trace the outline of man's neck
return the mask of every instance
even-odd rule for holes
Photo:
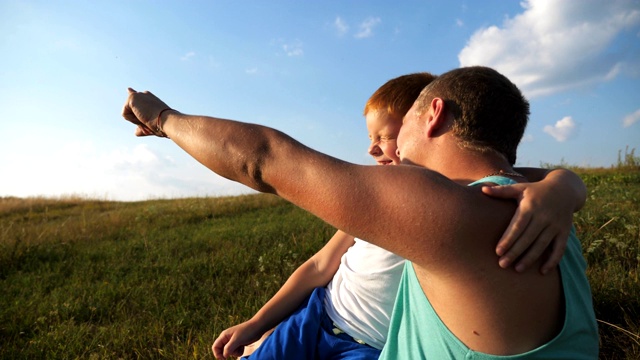
[[[469,183],[490,175],[494,175],[501,171],[508,173],[513,173],[514,171],[509,163],[503,156],[493,153],[478,153],[480,152],[459,148],[456,144],[456,149],[444,150],[437,155],[429,158],[433,159],[427,167],[440,173],[452,180],[463,185],[467,185]]]

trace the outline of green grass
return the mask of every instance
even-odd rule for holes
[[[631,168],[612,171],[596,170],[580,173],[589,190],[589,195],[586,206],[575,217],[576,226],[583,245],[585,254],[589,267],[587,273],[592,286],[596,316],[599,320],[602,359],[640,359],[640,187],[640,170]]]
[[[35,358],[166,358],[170,359],[209,358],[211,341],[226,327],[248,317],[277,290],[282,282],[301,262],[314,253],[331,234],[331,228],[303,211],[273,196],[259,195],[233,198],[151,201],[136,203],[117,203],[76,200],[21,203],[13,199],[4,199],[15,204],[0,212],[0,359]]]
[[[236,197],[164,200],[124,203],[75,198],[55,199],[0,198],[0,359],[212,359],[210,346],[220,331],[249,317],[276,291],[296,267],[313,254],[333,233],[334,229],[302,210],[270,195],[252,195]],[[636,167],[620,167],[616,169],[575,169],[583,178],[589,189],[589,198],[584,208],[575,218],[587,261],[601,337],[602,359],[640,359],[640,282],[640,170]]]

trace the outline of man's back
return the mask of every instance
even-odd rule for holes
[[[541,326],[535,319],[548,313],[548,309],[526,309],[530,302],[518,304],[517,310],[528,314],[520,320],[523,321],[521,334],[505,334],[502,339],[494,338],[495,332],[479,330],[473,330],[478,310],[467,318],[464,314],[455,314],[455,310],[474,303],[474,294],[468,294],[469,298],[455,300],[450,298],[450,309],[441,306],[439,310],[433,305],[434,299],[440,298],[435,288],[432,295],[423,293],[424,283],[419,282],[417,273],[409,262],[406,266],[393,315],[387,344],[380,359],[478,359],[487,360],[500,358],[489,354],[512,355],[511,359],[596,359],[598,355],[598,336],[589,287],[584,271],[586,264],[583,259],[579,242],[572,231],[565,255],[560,264],[558,274],[562,279],[562,301],[558,309],[562,310],[554,334],[546,340],[538,344],[530,343],[536,334],[526,334],[531,327]],[[453,329],[450,322],[452,315],[460,322],[457,329]],[[509,315],[500,316],[493,309],[492,316],[498,319],[507,319]],[[491,351],[491,347],[499,344],[507,346],[497,351]],[[525,346],[519,350],[508,345],[517,345]],[[499,299],[505,292],[495,295],[495,300]],[[473,336],[482,340],[473,344]],[[443,312],[449,318],[449,322],[443,318]],[[453,294],[446,294],[445,299]],[[489,347],[482,348],[485,344]]]
[[[497,355],[512,355],[514,359],[524,358],[565,359],[596,359],[598,354],[598,337],[590,290],[585,273],[586,266],[579,242],[572,230],[565,256],[557,269],[544,277],[533,269],[522,274],[495,266],[495,254],[488,250],[494,242],[485,230],[492,227],[490,220],[485,219],[472,230],[477,236],[468,236],[464,246],[468,251],[461,252],[459,257],[444,260],[443,270],[434,272],[407,261],[393,315],[387,344],[380,359],[495,359]],[[485,211],[488,217],[501,215],[492,211]],[[504,178],[499,184],[510,184],[512,180]]]
[[[466,192],[467,205],[452,221],[458,229],[444,232],[434,231],[429,241],[438,246],[436,253],[440,258],[424,259],[415,259],[409,269],[421,291],[429,300],[429,304],[442,322],[463,344],[477,351],[502,355],[518,354],[535,348],[552,339],[561,329],[563,310],[562,302],[563,298],[560,275],[557,270],[545,276],[539,273],[536,266],[524,273],[518,273],[511,269],[506,270],[499,267],[493,250],[515,207],[512,203],[488,199],[481,194],[478,187],[469,188],[453,184]]]

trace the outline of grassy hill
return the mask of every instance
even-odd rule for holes
[[[93,359],[159,359],[212,358],[210,346],[220,331],[249,317],[276,291],[296,267],[313,254],[335,230],[302,210],[270,195],[250,195],[237,197],[160,200],[128,203],[69,198],[63,199],[0,198],[0,359],[72,358]],[[640,357],[640,172],[637,166],[613,169],[572,169],[582,176],[589,189],[588,202],[575,219],[587,260],[601,336],[602,359],[635,359]]]

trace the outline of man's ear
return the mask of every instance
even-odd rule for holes
[[[442,131],[445,127],[447,118],[446,114],[445,103],[443,99],[437,97],[432,99],[430,106],[431,111],[430,116],[427,121],[427,134],[430,136],[434,136],[442,133]]]

